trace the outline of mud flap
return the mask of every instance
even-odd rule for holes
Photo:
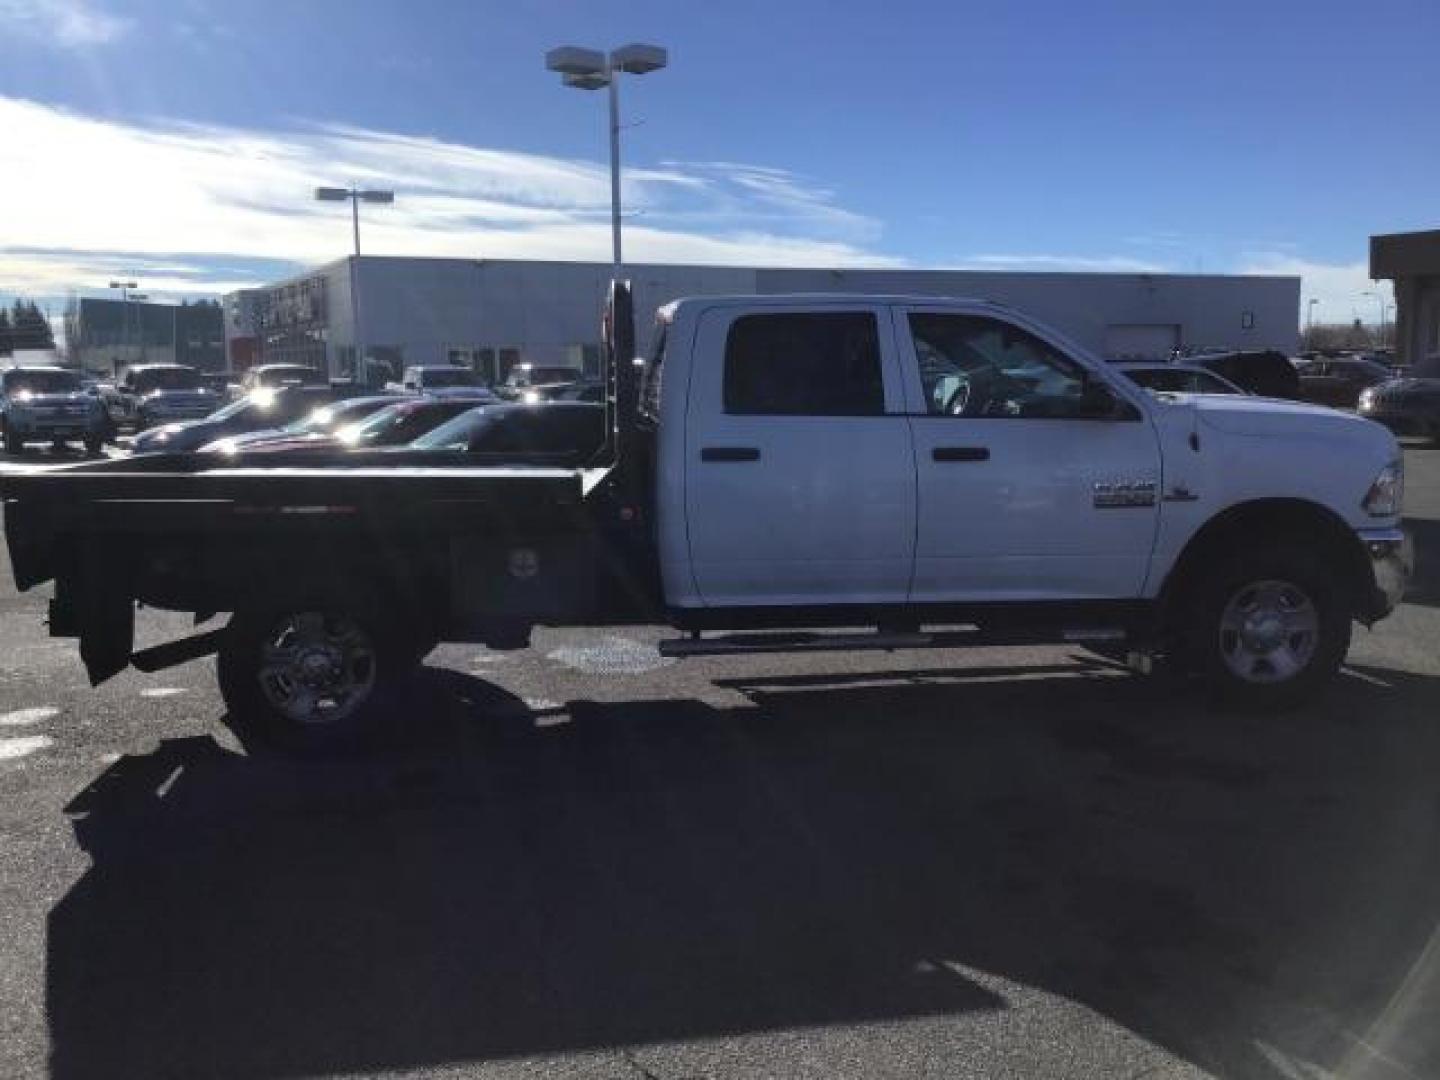
[[[80,631],[80,653],[93,687],[98,685],[129,666],[134,640],[134,601],[130,580],[123,561],[103,548],[98,537],[83,541],[78,556],[74,589],[67,590],[73,598],[74,612]]]

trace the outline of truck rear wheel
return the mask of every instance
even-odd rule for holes
[[[1185,651],[1192,667],[1201,672],[1222,695],[1241,704],[1278,707],[1298,704],[1314,693],[1337,672],[1348,650],[1351,636],[1351,611],[1332,565],[1327,565],[1316,551],[1284,543],[1268,550],[1230,553],[1217,559],[1193,584],[1184,634]]]
[[[286,610],[236,613],[216,660],[220,689],[237,732],[285,750],[320,753],[351,748],[376,728],[386,712],[386,699],[407,667],[410,651],[382,629],[381,619],[353,608],[305,604]]]

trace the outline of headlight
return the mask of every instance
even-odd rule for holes
[[[1403,503],[1404,477],[1403,460],[1398,459],[1383,468],[1376,477],[1362,502],[1363,509],[1372,516],[1379,517],[1395,516],[1401,513]]]
[[[1358,400],[1359,407],[1363,409],[1367,409],[1373,406],[1375,398],[1375,393],[1373,389],[1367,388],[1360,393]]]

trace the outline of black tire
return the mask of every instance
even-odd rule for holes
[[[263,611],[239,612],[233,616],[216,660],[219,687],[229,713],[228,722],[243,741],[302,755],[323,755],[346,752],[362,747],[394,713],[395,695],[413,665],[414,647],[386,627],[375,607],[315,600]],[[359,680],[370,682],[363,694],[328,711],[317,707],[311,720],[302,722],[276,703],[278,678],[262,679],[262,654],[268,644],[284,639],[285,627],[310,612],[320,617],[326,628],[353,625],[365,639],[366,647],[345,663],[347,672],[360,672]],[[368,672],[361,672],[366,665],[359,654],[369,651]]]
[[[84,448],[87,454],[91,456],[95,456],[101,454],[105,445],[105,441],[102,435],[97,434],[84,436]]]
[[[7,430],[4,435],[4,449],[6,454],[12,456],[19,456],[23,454],[24,448],[24,441]]]
[[[1262,537],[1259,550],[1226,552],[1199,573],[1186,594],[1179,626],[1183,655],[1188,667],[1202,675],[1222,697],[1237,704],[1262,708],[1282,708],[1301,704],[1334,677],[1348,652],[1352,630],[1351,599],[1323,550],[1288,540],[1267,545]]]

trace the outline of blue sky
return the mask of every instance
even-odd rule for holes
[[[1439,227],[1440,125],[1436,79],[1440,2],[1213,2],[822,3],[817,0],[682,2],[265,0],[0,0],[0,130],[0,291],[56,296],[126,273],[173,297],[262,281],[347,252],[344,208],[308,201],[312,185],[360,180],[395,187],[399,200],[366,220],[366,250],[377,253],[605,259],[608,249],[603,98],[562,88],[541,63],[549,46],[655,40],[672,50],[669,69],[623,83],[626,130],[628,252],[637,259],[707,262],[1300,273],[1325,319],[1377,318],[1364,267],[1370,233]]]

